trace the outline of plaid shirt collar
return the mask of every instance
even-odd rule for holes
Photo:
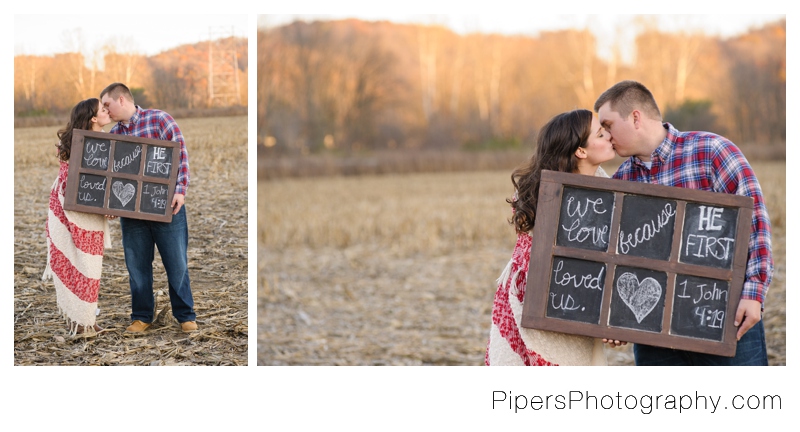
[[[667,131],[667,135],[661,144],[657,147],[652,156],[660,158],[662,162],[668,160],[672,153],[677,143],[680,133],[679,131],[668,122],[665,122],[661,124]]]
[[[665,122],[661,125],[667,130],[667,134],[662,142],[653,152],[650,156],[651,163],[656,162],[662,164],[669,159],[675,147],[680,132],[669,123]],[[639,166],[646,167],[645,163],[637,156],[633,156],[633,162]]]
[[[128,124],[126,126],[126,124],[122,122],[118,122],[118,123],[121,128],[128,129],[132,127],[132,125],[135,125],[140,120],[141,116],[142,109],[137,105],[135,105],[136,110],[129,120]]]

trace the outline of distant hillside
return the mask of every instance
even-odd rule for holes
[[[577,108],[591,109],[598,95],[610,85],[624,79],[636,79],[652,90],[666,119],[680,128],[700,128],[720,133],[742,145],[783,146],[785,142],[786,34],[785,20],[757,28],[739,37],[726,39],[700,34],[677,34],[648,29],[629,42],[635,45],[635,63],[626,65],[619,60],[598,58],[592,33],[582,28],[541,33],[537,36],[509,36],[479,33],[459,35],[443,27],[351,20],[296,22],[258,32],[258,132],[264,155],[300,155],[312,153],[349,153],[375,150],[518,149],[532,146],[537,130],[556,113]]]
[[[78,53],[63,53],[50,56],[14,56],[14,99],[15,125],[47,123],[48,119],[64,117],[79,100],[97,96],[106,85],[113,82],[124,82],[132,89],[137,104],[169,110],[198,112],[211,108],[218,111],[222,107],[239,106],[246,107],[248,95],[247,85],[248,59],[247,38],[230,38],[217,40],[212,51],[213,67],[209,68],[209,42],[181,45],[152,56],[117,52],[111,49],[103,53],[101,62],[90,62],[89,68],[83,55]],[[210,69],[213,73],[214,92],[212,99],[209,84]]]

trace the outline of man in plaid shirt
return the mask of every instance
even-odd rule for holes
[[[130,333],[141,333],[150,326],[154,318],[154,309],[152,264],[154,259],[154,247],[158,247],[168,279],[170,301],[173,315],[179,322],[184,332],[197,331],[196,318],[188,271],[188,228],[184,203],[189,181],[188,155],[182,134],[176,122],[167,112],[153,109],[143,109],[136,105],[128,87],[121,83],[113,83],[102,91],[100,97],[103,106],[107,108],[111,119],[119,122],[111,128],[111,133],[178,142],[180,143],[180,160],[174,196],[171,205],[173,216],[171,223],[157,222],[120,217],[125,259],[129,275],[132,303],[131,325],[125,330]]]
[[[726,138],[707,132],[680,132],[668,123],[663,123],[660,111],[651,92],[643,85],[634,81],[622,81],[609,88],[599,97],[594,106],[602,126],[610,133],[612,145],[619,156],[628,157],[612,178],[748,196],[754,198],[754,205],[745,281],[733,324],[738,327],[736,354],[733,358],[634,344],[636,365],[767,365],[767,358],[764,328],[761,319],[763,305],[772,275],[773,267],[770,223],[759,184],[751,167],[739,149]]]

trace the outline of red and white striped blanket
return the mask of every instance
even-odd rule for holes
[[[490,335],[485,356],[485,365],[516,365],[539,366],[574,365],[606,365],[607,363],[601,340],[593,338],[521,327],[521,323],[524,297],[526,289],[532,239],[530,233],[520,233],[512,257],[497,281],[498,285],[493,304]],[[609,177],[600,167],[596,176]]]
[[[86,334],[91,334],[94,330],[104,248],[111,246],[107,220],[101,215],[70,211],[65,211],[63,207],[69,166],[67,162],[62,161],[59,174],[51,190],[46,228],[48,253],[47,264],[42,280],[52,279],[55,285],[58,308],[74,333],[78,326],[82,326]]]

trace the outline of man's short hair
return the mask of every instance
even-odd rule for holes
[[[133,103],[134,103],[134,99],[132,94],[129,88],[125,84],[117,82],[109,85],[102,91],[100,95],[101,100],[106,94],[113,99],[117,98],[121,95]]]
[[[616,84],[601,94],[595,103],[594,109],[597,113],[601,107],[608,102],[612,110],[618,112],[622,118],[626,118],[635,108],[652,119],[661,121],[662,117],[656,102],[652,94],[645,86],[638,82],[631,80],[626,80]]]

